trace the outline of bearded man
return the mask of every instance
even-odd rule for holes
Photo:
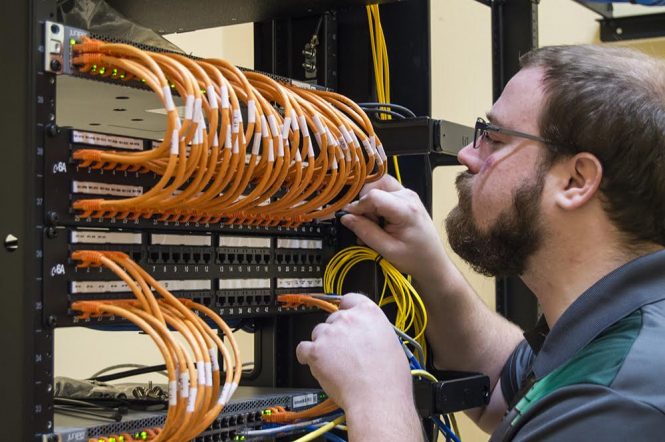
[[[665,63],[628,49],[593,46],[560,46],[540,48],[522,57],[522,69],[513,77],[485,119],[477,119],[475,141],[459,152],[458,159],[468,169],[457,177],[459,204],[445,220],[451,248],[482,274],[494,276],[518,275],[535,294],[544,314],[536,330],[526,333],[486,307],[446,255],[433,224],[417,195],[388,177],[368,187],[359,200],[348,206],[342,223],[402,271],[413,275],[429,313],[427,335],[437,368],[483,372],[490,377],[492,390],[489,406],[468,412],[480,427],[493,434],[492,441],[525,440],[662,440],[665,427],[665,383],[662,378],[665,361],[665,86]],[[327,393],[346,411],[350,441],[422,440],[422,434],[414,404],[408,363],[385,315],[366,297],[352,293],[343,298],[340,310],[314,329],[311,341],[302,342],[296,351],[300,362],[308,365]]]

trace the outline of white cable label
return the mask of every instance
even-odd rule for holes
[[[219,139],[218,134],[219,133],[215,132],[213,140],[213,147],[218,147],[219,145]]]
[[[387,157],[383,147],[382,144],[379,144],[377,147],[379,153],[383,160],[387,160]]]
[[[194,117],[193,121],[196,123],[203,121],[202,103],[202,99],[198,97],[195,101],[194,106]]]
[[[351,131],[351,134],[350,132],[353,141],[353,145],[356,147],[359,147],[360,145],[360,143],[355,133],[355,131]]]
[[[226,83],[222,83],[220,87],[221,95],[221,104],[223,109],[227,109],[230,107],[228,87]]]
[[[371,146],[368,140],[363,138],[362,143],[368,156],[369,157],[373,157],[375,154],[373,150],[372,151]]]
[[[172,132],[171,141],[171,145],[170,154],[173,155],[178,155],[179,153],[179,135],[178,130],[174,129]]]
[[[255,123],[256,121],[256,105],[254,100],[250,99],[247,103],[247,112],[248,124]]]
[[[318,134],[320,133],[315,133],[315,138],[319,147],[322,147],[322,140],[320,135]]]
[[[317,113],[313,115],[313,120],[315,124],[316,128],[316,135],[320,135],[324,134],[327,130],[324,127]]]
[[[192,120],[193,116],[194,109],[194,105],[195,97],[192,95],[187,95],[186,97],[185,112],[184,118],[188,120]]]
[[[278,157],[283,157],[284,155],[284,148],[283,139],[280,137],[278,140]]]
[[[279,137],[279,133],[275,117],[275,116],[271,114],[266,118],[268,118],[269,128],[270,126],[271,135],[274,137]]]
[[[346,127],[344,125],[340,125],[339,128],[339,129],[341,132],[343,137],[347,144],[351,144],[353,143],[353,139],[350,134]]]
[[[266,138],[269,137],[268,126],[268,124],[266,119],[264,115],[262,115],[261,118],[261,135]]]
[[[205,381],[205,385],[207,386],[211,386],[213,385],[212,380],[212,369],[211,362],[205,362],[205,377],[206,377]]]
[[[295,162],[299,163],[302,162],[302,158],[299,150],[296,149],[295,158]]]
[[[196,361],[196,365],[198,381],[197,383],[200,385],[204,385],[205,383],[205,370],[204,361]]]
[[[163,92],[165,109],[168,111],[174,111],[176,108],[173,99],[171,91],[169,86],[163,86],[162,90]]]
[[[177,394],[178,390],[177,386],[177,382],[176,380],[173,380],[169,381],[169,406],[173,406],[177,405]]]
[[[299,120],[299,124],[303,137],[308,137],[310,136],[308,128],[306,119],[304,115],[302,115],[297,119]]]
[[[289,131],[291,123],[291,117],[288,116],[284,118],[282,130],[282,138],[287,139],[289,135]]]
[[[239,146],[238,137],[236,137],[235,142],[233,144],[233,149],[232,153],[235,154],[239,153]]]
[[[338,165],[337,160],[336,158],[333,158],[332,165],[332,170],[336,170],[338,169]]]
[[[272,138],[269,138],[268,143],[268,160],[269,162],[273,162],[275,161],[274,150],[274,144]]]
[[[190,388],[190,392],[187,405],[186,411],[190,413],[194,411],[197,395],[197,388],[193,387],[194,388]]]
[[[226,130],[226,134],[224,147],[228,149],[231,149],[232,147],[232,139],[231,128],[230,124],[228,124]]]
[[[233,112],[233,116],[232,123],[233,133],[235,134],[239,132],[240,124],[242,120],[241,113],[239,109],[234,109]]]
[[[230,384],[226,384],[225,383],[219,395],[219,397],[217,403],[219,405],[225,405],[226,403],[225,399],[228,394],[228,392],[230,389]]]
[[[259,134],[255,134],[254,136],[252,149],[251,152],[252,155],[258,155],[259,153],[261,140],[262,140],[261,136]]]
[[[186,398],[189,396],[189,380],[190,382],[189,373],[186,371],[180,375],[180,380],[181,384],[180,393],[181,397]]]
[[[315,155],[310,136],[307,139],[307,144],[308,152],[307,154],[311,161],[312,160],[313,160]]]
[[[206,87],[208,102],[211,109],[218,109],[217,97],[215,91],[214,86],[210,85]]]
[[[294,109],[292,109],[291,112],[291,128],[293,131],[297,131],[299,130],[298,119],[297,115]]]
[[[220,369],[218,358],[218,352],[216,347],[212,347],[214,348],[209,349],[209,352],[212,363],[212,367],[213,371],[219,371]]]

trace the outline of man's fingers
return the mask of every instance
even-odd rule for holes
[[[367,302],[372,302],[366,296],[361,294],[355,293],[351,293],[344,295],[341,299],[339,306],[340,310],[347,310],[352,308],[362,303]]]
[[[309,341],[301,341],[296,348],[296,354],[298,362],[303,365],[308,365],[311,359],[311,355],[313,347],[313,343]]]
[[[372,183],[368,183],[368,184],[364,186],[360,193],[361,197],[368,193],[371,189],[378,189],[383,190],[387,192],[397,191],[403,189],[403,186],[393,177],[389,175],[384,175],[382,178]]]
[[[341,223],[350,230],[366,245],[384,255],[389,255],[388,247],[396,240],[377,224],[363,216],[359,216],[351,214],[347,214],[341,218]]]
[[[335,312],[331,313],[327,318],[325,322],[329,324],[331,324],[336,320],[337,320],[340,314],[339,310]]]
[[[402,195],[398,196],[396,191],[392,193],[377,189],[373,189],[357,201],[346,206],[345,210],[352,214],[361,215],[375,219],[383,217],[387,223],[398,224],[402,222],[405,215],[404,209],[406,202]]]
[[[323,322],[325,323],[320,323],[316,326],[314,328],[312,331],[311,335],[311,339],[312,341],[316,341],[321,334],[324,333],[325,329],[331,326],[329,325],[331,324]]]

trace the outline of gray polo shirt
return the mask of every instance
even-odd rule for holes
[[[636,259],[608,274],[585,292],[566,310],[550,331],[542,318],[534,331],[525,334],[525,340],[519,344],[507,361],[501,375],[502,391],[510,409],[492,436],[491,441],[569,441],[594,439],[598,441],[665,441],[665,249]]]

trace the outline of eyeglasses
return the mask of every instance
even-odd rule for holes
[[[473,146],[476,150],[479,146],[479,142],[486,136],[489,131],[527,139],[544,143],[551,146],[552,142],[541,137],[517,131],[507,129],[493,125],[482,118],[478,117],[475,125],[474,134]]]

